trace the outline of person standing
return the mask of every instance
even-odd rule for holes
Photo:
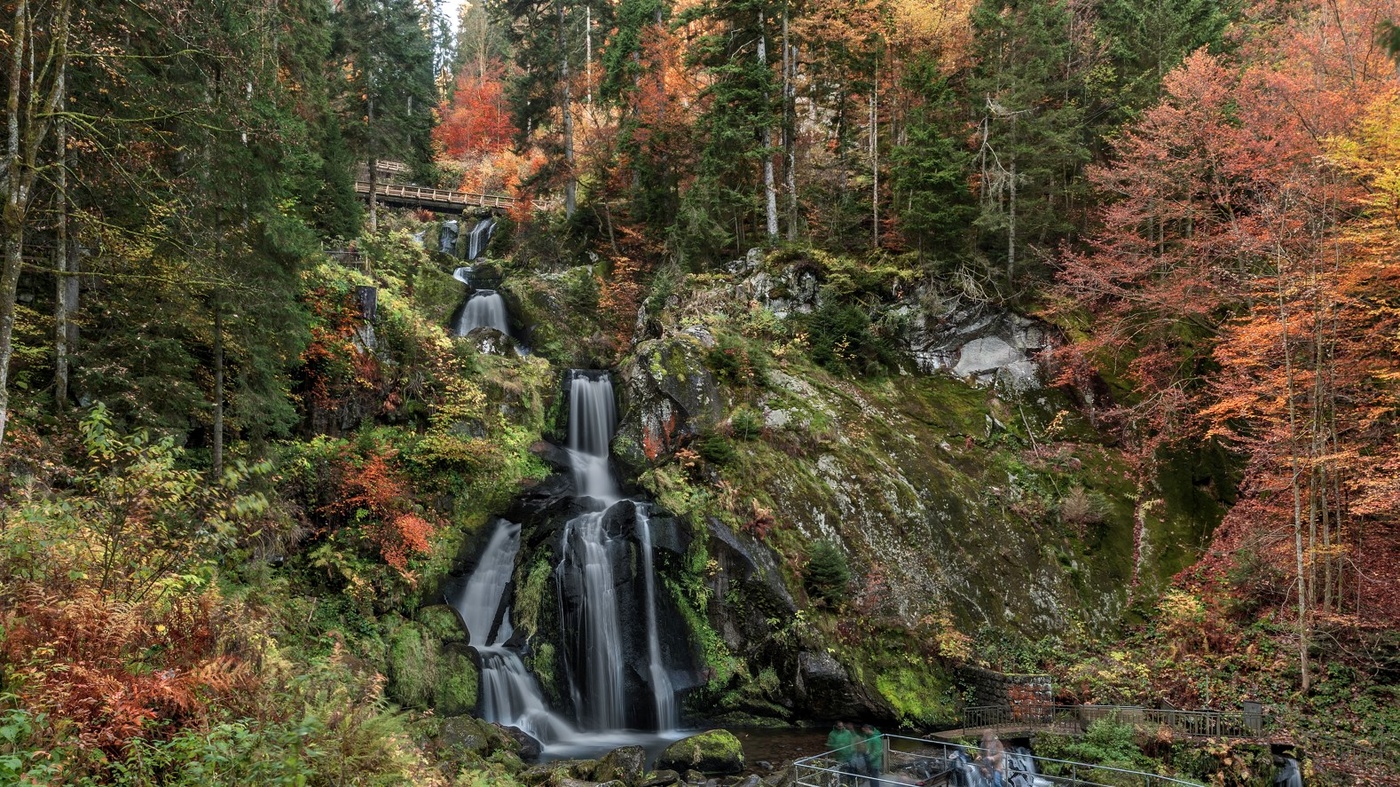
[[[1005,787],[1005,748],[999,739],[989,729],[983,732],[982,745],[982,753],[986,763],[991,772],[992,787]]]
[[[885,768],[885,759],[886,747],[881,733],[870,724],[863,724],[860,729],[860,735],[864,743],[866,763],[865,773],[872,778],[879,780]]]
[[[842,785],[849,785],[853,782],[852,775],[859,764],[855,762],[857,751],[856,747],[857,737],[853,729],[845,721],[838,721],[827,739],[827,747],[836,761],[837,767],[841,774],[840,780]]]

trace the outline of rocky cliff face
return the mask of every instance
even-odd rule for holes
[[[1209,533],[1218,510],[1196,479],[1136,479],[1122,453],[1104,441],[1062,393],[1048,389],[1037,357],[1055,336],[1032,318],[957,305],[889,270],[860,268],[846,260],[749,257],[724,274],[690,278],[662,303],[637,315],[641,330],[614,369],[621,418],[611,451],[623,484],[651,499],[669,649],[692,713],[710,717],[814,719],[859,715],[907,723],[949,722],[954,704],[953,671],[987,635],[1033,638],[1109,630],[1189,559]],[[525,523],[528,543],[516,572],[516,618],[531,643],[531,665],[558,702],[568,704],[558,678],[567,668],[558,642],[569,604],[553,601],[560,524],[571,515],[568,474],[560,472],[518,498],[507,517]],[[598,342],[574,314],[567,333],[535,326],[533,334],[556,366],[597,357]],[[521,308],[582,298],[582,275],[563,274],[557,283],[533,281]],[[852,576],[849,582],[821,578],[809,563],[817,542],[833,544]],[[618,581],[636,591],[635,537],[628,555],[618,555]],[[535,453],[561,471],[567,462],[558,449],[542,442]],[[817,341],[827,342],[829,362],[814,364]],[[625,537],[626,515],[609,524]],[[561,429],[563,412],[554,404],[554,430]],[[629,664],[634,680],[645,666]]]
[[[908,721],[936,722],[947,707],[948,678],[934,662],[908,656],[939,654],[921,642],[900,655],[890,653],[925,638],[945,639],[942,655],[958,657],[962,636],[995,629],[1027,637],[1109,629],[1120,622],[1129,604],[1176,571],[1193,544],[1180,544],[1181,505],[1131,476],[1125,459],[1094,432],[1060,393],[1044,389],[1036,355],[1053,340],[1042,324],[1019,315],[964,309],[920,312],[915,298],[885,308],[912,318],[895,340],[911,362],[906,371],[871,380],[815,366],[798,354],[773,353],[794,327],[755,336],[754,322],[813,313],[822,307],[819,277],[811,271],[771,271],[752,258],[736,265],[737,279],[717,285],[743,297],[727,312],[688,316],[682,299],[665,315],[648,317],[660,334],[638,344],[621,364],[623,415],[614,452],[648,489],[705,535],[708,622],[738,667],[730,682],[702,696],[723,710],[821,717],[860,712]],[[847,556],[854,578],[839,600],[815,599],[805,581],[804,564],[816,541],[834,542]],[[737,385],[715,347],[725,343],[763,369]],[[763,694],[765,670],[791,689],[782,700]],[[714,293],[696,289],[689,298],[712,304]],[[1146,552],[1143,544],[1170,544],[1173,549]]]

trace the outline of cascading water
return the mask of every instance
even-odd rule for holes
[[[506,645],[513,633],[509,610],[502,607],[520,546],[520,526],[502,520],[477,567],[454,602],[470,633],[469,643],[481,656],[481,713],[486,719],[520,727],[543,741],[554,755],[580,752],[606,740],[609,745],[637,742],[635,732],[619,740],[616,734],[648,718],[648,712],[634,707],[637,685],[650,684],[655,726],[665,735],[676,728],[677,715],[673,684],[665,664],[658,626],[659,608],[652,559],[652,524],[644,503],[623,499],[609,467],[609,446],[617,419],[611,380],[606,374],[575,370],[569,378],[569,431],[567,448],[575,486],[575,505],[582,511],[564,524],[560,560],[554,571],[559,597],[564,666],[579,728],[590,731],[586,736],[547,709],[537,685],[514,650]],[[629,667],[628,653],[640,654],[643,632],[623,622],[645,620],[646,664]]]
[[[513,633],[508,609],[502,609],[502,602],[511,577],[520,543],[520,525],[501,520],[478,566],[453,602],[468,630],[470,645],[480,656],[480,710],[482,718],[505,725],[518,727],[544,743],[569,739],[576,733],[566,721],[548,709],[536,681],[526,669],[518,654],[506,646]]]
[[[494,230],[495,222],[494,217],[485,217],[478,222],[468,235],[467,256],[467,261],[473,261],[485,252],[491,236]]]
[[[603,522],[608,509],[618,500],[618,491],[608,466],[609,443],[616,424],[612,385],[607,375],[590,375],[575,370],[571,375],[568,449],[578,498],[591,509],[570,520],[565,526],[563,556],[555,572],[562,600],[576,598],[578,626],[566,634],[566,644],[575,658],[568,659],[571,691],[581,724],[594,731],[626,727],[626,717],[622,630],[611,550],[615,545]]]
[[[653,568],[650,517],[644,506],[636,507],[636,521],[641,547],[641,553],[646,586],[649,671],[654,700],[657,725],[661,729],[666,730],[675,728],[677,721],[674,692],[668,671],[662,660],[658,625],[655,574]]]
[[[477,328],[486,327],[492,328],[508,336],[510,335],[505,302],[501,295],[494,290],[481,289],[471,296],[463,308],[455,327],[456,336],[464,336]]]
[[[631,505],[645,592],[644,600],[648,671],[643,680],[650,685],[657,729],[670,731],[676,724],[674,689],[663,662],[657,620],[650,520],[643,503],[620,500],[618,487],[609,467],[609,445],[617,423],[612,383],[607,375],[573,371],[570,381],[570,410],[568,448],[578,502],[586,510],[565,524],[563,558],[555,570],[563,617],[576,621],[566,635],[570,685],[581,725],[600,731],[626,726],[628,718],[622,615],[619,577],[613,567],[631,565],[631,543],[612,524],[624,519],[622,506]]]

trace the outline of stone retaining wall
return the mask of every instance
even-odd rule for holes
[[[971,666],[965,666],[958,669],[958,680],[970,689],[967,704],[971,706],[996,706],[1016,708],[1034,707],[1043,708],[1053,704],[1053,688],[1050,675],[1040,674],[1008,674]]]

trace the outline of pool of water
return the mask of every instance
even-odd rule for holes
[[[823,729],[799,728],[726,728],[739,739],[744,748],[747,772],[763,773],[756,763],[765,762],[777,769],[795,759],[819,753],[824,750],[827,731]],[[594,759],[620,746],[639,745],[646,749],[649,761],[653,761],[669,745],[679,739],[696,734],[712,727],[703,727],[694,729],[669,731],[663,733],[625,730],[606,733],[584,733],[566,742],[555,743],[544,748],[539,759],[543,762],[565,759]]]

